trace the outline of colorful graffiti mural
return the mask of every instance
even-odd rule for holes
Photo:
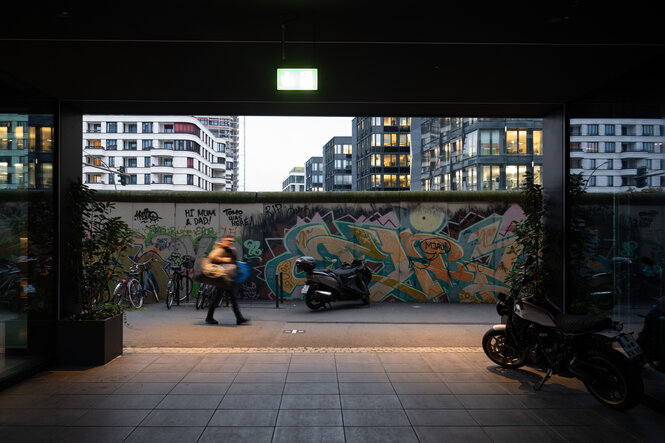
[[[378,206],[371,204],[312,204],[303,206],[284,204],[220,204],[146,203],[117,203],[116,212],[127,221],[135,232],[131,249],[125,259],[142,260],[156,255],[158,265],[153,268],[160,287],[165,287],[169,265],[181,261],[183,256],[201,257],[207,254],[216,240],[226,235],[234,236],[243,250],[244,259],[252,266],[252,277],[241,286],[241,296],[246,299],[273,299],[277,290],[275,277],[282,273],[282,288],[285,299],[301,299],[300,289],[306,277],[295,269],[295,260],[304,254],[316,257],[319,266],[334,267],[357,258],[365,259],[374,275],[370,287],[372,301],[460,302],[494,302],[496,294],[508,291],[503,281],[515,260],[509,249],[514,243],[512,225],[524,216],[518,204],[493,204],[433,203],[425,205],[409,203]]]

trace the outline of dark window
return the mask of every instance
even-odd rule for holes
[[[122,143],[124,143],[123,149],[126,150],[137,150],[137,141],[135,140],[126,140]]]
[[[151,174],[144,174],[144,184],[151,184]]]
[[[145,157],[144,162],[144,167],[151,167],[151,158],[149,157]]]
[[[644,142],[642,143],[643,147],[643,150],[646,152],[653,153],[654,151],[654,142]]]
[[[124,123],[124,133],[137,133],[137,124],[135,123]]]
[[[645,136],[653,136],[654,134],[654,129],[653,125],[642,125],[642,135]]]
[[[589,124],[591,125],[587,125],[587,135],[594,136],[598,135],[598,128],[599,130],[598,124]]]
[[[143,122],[142,125],[142,132],[145,133],[152,133],[153,131],[153,123],[151,122]]]
[[[142,150],[151,150],[153,147],[153,140],[142,140]]]
[[[128,179],[129,177],[128,183],[131,184],[137,184],[137,175],[135,174],[131,174],[133,175],[129,175]]]
[[[92,133],[97,133],[101,132],[101,123],[88,123],[88,125],[87,132]]]
[[[172,184],[173,182],[173,176],[171,175],[164,175],[164,180],[163,178],[165,184]]]
[[[598,142],[588,142],[587,147],[587,152],[598,152]]]
[[[134,157],[128,157],[124,159],[124,166],[127,167],[137,167],[137,159]]]
[[[173,165],[173,158],[171,157],[165,157],[163,160],[163,166],[170,167],[174,166]]]
[[[106,149],[109,150],[117,150],[117,140],[113,139],[108,139],[106,142]]]
[[[604,151],[607,153],[614,153],[615,151],[615,142],[605,142],[604,145]]]
[[[187,166],[188,168],[192,168],[194,167],[193,162],[194,164],[194,159],[192,158],[187,158]]]
[[[117,133],[117,122],[107,122],[106,128],[106,132],[109,133]]]
[[[615,134],[615,126],[613,125],[605,125],[605,135],[612,136],[616,135]]]
[[[164,127],[164,133],[173,133],[174,131],[174,125],[172,124],[165,124]]]
[[[108,165],[111,167],[115,167],[115,157],[109,157],[108,160]]]
[[[173,141],[168,141],[164,142],[164,149],[171,150],[175,149],[174,148],[174,144]]]
[[[192,174],[187,174],[187,185],[193,185],[194,177]]]

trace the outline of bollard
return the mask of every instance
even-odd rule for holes
[[[275,287],[276,287],[275,294],[276,308],[279,308],[279,290],[280,284],[279,275],[276,275],[275,278],[276,279],[275,282],[276,282]]]
[[[284,304],[283,295],[283,274],[284,273],[280,272],[280,303]]]

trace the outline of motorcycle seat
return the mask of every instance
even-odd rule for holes
[[[610,317],[578,315],[567,315],[561,314],[556,316],[556,321],[557,327],[563,331],[571,333],[581,333],[604,329],[608,329],[612,327],[612,321]]]

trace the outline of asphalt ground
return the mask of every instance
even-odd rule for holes
[[[282,303],[277,309],[274,302],[262,302],[240,303],[240,309],[243,315],[252,318],[249,324],[237,326],[231,307],[220,306],[214,314],[220,325],[210,325],[205,323],[206,310],[196,310],[193,303],[187,303],[167,309],[164,303],[146,304],[143,309],[127,313],[127,323],[124,329],[124,347],[218,348],[224,347],[281,348],[305,347],[362,348],[385,347],[480,347],[483,334],[494,324],[500,321],[494,305],[386,303],[376,303],[364,306],[358,302],[341,302],[332,305],[332,309],[310,310],[300,301]]]

